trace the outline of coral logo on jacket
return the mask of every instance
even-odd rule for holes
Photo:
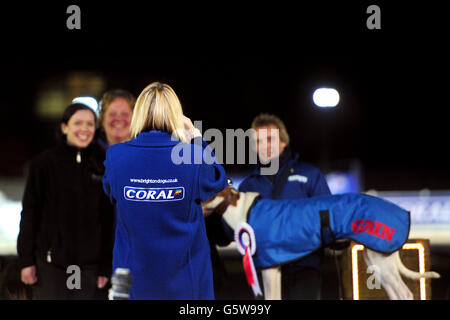
[[[366,220],[359,219],[361,220],[355,220],[352,225],[352,229],[355,234],[364,232],[379,238],[387,240],[389,242],[391,241],[396,229],[389,226],[378,221]]]
[[[142,188],[138,187],[124,186],[124,199],[132,201],[151,201],[155,202],[170,201],[174,201],[183,200],[185,191],[184,187],[157,188]]]

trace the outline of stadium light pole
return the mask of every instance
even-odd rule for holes
[[[315,105],[318,109],[334,109],[338,105],[340,98],[339,94],[337,90],[332,88],[326,88],[322,87],[315,90],[312,97]],[[332,122],[330,121],[324,121],[320,121],[322,139],[321,166],[323,171],[328,171],[330,146],[329,141],[329,128]]]

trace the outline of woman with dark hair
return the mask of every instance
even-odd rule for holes
[[[105,151],[98,145],[91,143],[94,137],[96,125],[96,115],[90,108],[82,104],[75,103],[68,106],[62,115],[61,124],[62,139],[55,147],[43,152],[32,160],[24,193],[19,235],[17,245],[22,282],[32,286],[34,299],[95,299],[97,289],[105,286],[111,274],[112,262],[112,229],[113,209],[102,189],[101,180],[104,173],[103,161],[105,157]]]

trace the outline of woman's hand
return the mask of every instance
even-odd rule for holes
[[[108,278],[103,276],[99,276],[97,280],[97,287],[101,289],[105,287],[105,286],[108,282],[109,279]]]
[[[190,140],[195,137],[200,137],[202,136],[200,131],[198,130],[200,129],[195,128],[191,120],[187,117],[183,115],[184,125],[184,127],[187,133],[187,135],[189,139]]]
[[[194,126],[191,120],[187,117],[183,115],[184,128],[189,131],[190,130],[194,128]]]
[[[24,284],[31,285],[35,284],[37,281],[36,271],[36,267],[34,265],[32,266],[26,267],[21,270],[21,280]]]

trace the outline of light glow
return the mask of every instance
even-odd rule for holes
[[[0,189],[0,255],[17,255],[17,251],[16,249],[17,243],[17,239],[20,229],[20,223],[21,217],[22,205],[21,201],[14,201],[6,197],[6,196]]]
[[[92,109],[98,117],[99,107],[97,100],[95,98],[87,96],[79,96],[81,97],[77,97],[72,100],[72,103],[80,103],[85,105]]]
[[[335,106],[339,103],[340,97],[338,91],[332,88],[319,88],[314,91],[313,98],[315,105],[321,108],[330,108],[337,107]]]
[[[353,299],[355,300],[359,300],[359,284],[358,263],[358,251],[362,251],[365,247],[362,245],[354,245],[352,248],[352,270],[353,290]]]
[[[412,243],[408,244],[404,244],[403,249],[414,249],[418,250],[419,256],[419,273],[421,274],[425,273],[425,257],[424,250],[425,250],[422,244],[420,243]],[[425,281],[426,279],[422,277],[419,281],[420,281],[420,299],[422,300],[426,300],[426,290]]]
[[[353,300],[359,300],[359,284],[358,261],[358,252],[364,250],[365,246],[358,244],[353,246],[351,250],[352,260],[352,269],[353,291]],[[419,273],[421,274],[425,273],[425,249],[422,243],[408,243],[403,245],[402,250],[418,250],[419,262]],[[420,278],[420,300],[426,300],[426,291],[425,278]]]

